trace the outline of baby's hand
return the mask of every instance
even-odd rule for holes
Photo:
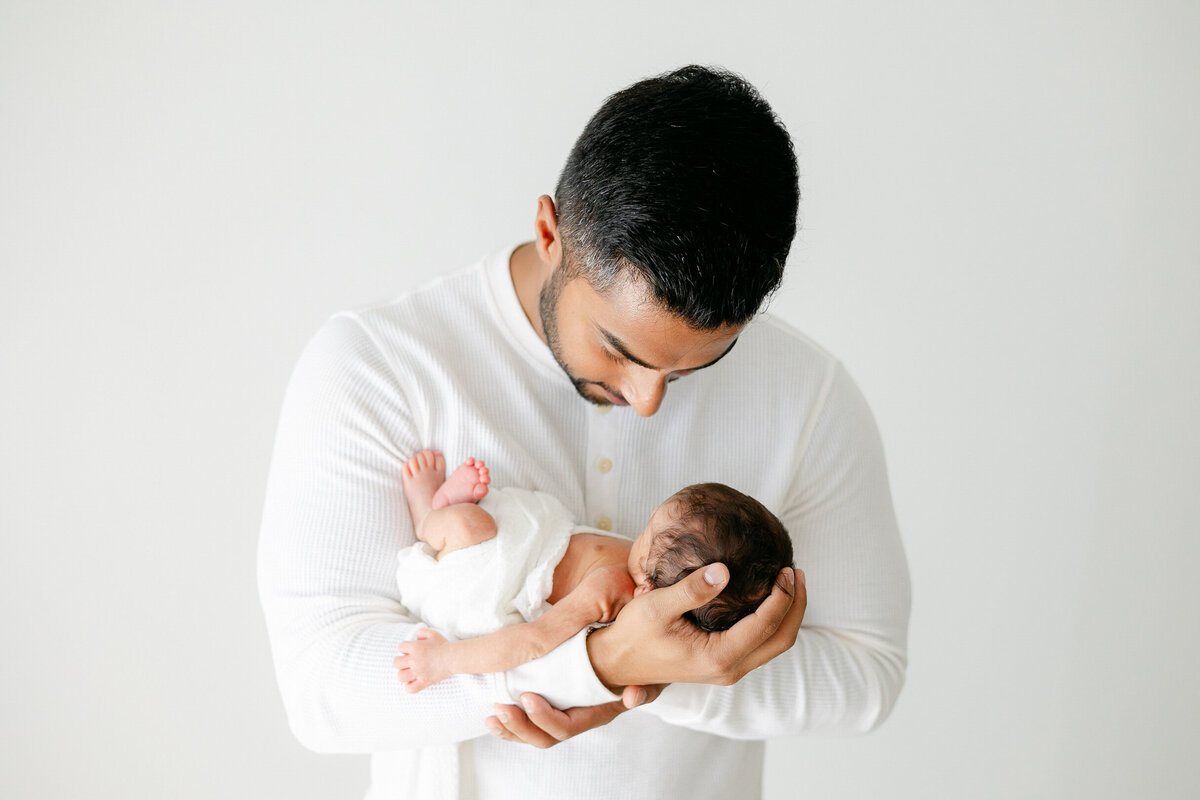
[[[632,599],[635,586],[626,569],[622,566],[610,566],[597,569],[586,576],[576,589],[595,610],[597,622],[611,622],[624,605]]]
[[[393,659],[393,663],[397,670],[398,677],[407,692],[414,693],[434,684],[452,674],[447,663],[447,640],[440,634],[430,629],[420,628],[417,633],[417,640],[404,642],[399,645],[400,655]]]

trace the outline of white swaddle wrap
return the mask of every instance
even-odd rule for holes
[[[491,489],[478,505],[494,517],[497,527],[497,536],[480,544],[453,551],[436,560],[430,545],[420,542],[399,551],[397,577],[401,602],[414,616],[450,638],[468,638],[489,634],[504,626],[533,620],[550,606],[546,601],[552,589],[554,570],[566,552],[575,524],[570,512],[554,497],[545,493],[514,488]]]

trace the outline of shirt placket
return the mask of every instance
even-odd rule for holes
[[[618,413],[614,412],[613,406],[597,406],[589,411],[589,430],[585,487],[585,501],[587,517],[584,524],[606,531],[612,531],[618,527],[618,491],[621,467],[616,456]]]

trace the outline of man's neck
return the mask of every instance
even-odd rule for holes
[[[539,257],[534,242],[527,242],[518,246],[512,253],[509,266],[511,279],[519,302],[529,323],[537,335],[545,342],[546,338],[539,310],[540,293],[549,274],[549,269]]]

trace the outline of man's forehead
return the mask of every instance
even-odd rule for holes
[[[669,308],[657,298],[650,284],[634,272],[628,271],[622,273],[611,282],[600,288],[595,287],[586,277],[580,276],[571,280],[568,285],[578,288],[591,313],[600,321],[614,327],[640,324],[650,321],[683,329],[698,336],[719,336],[730,330],[740,330],[742,326],[725,326],[715,329],[702,329],[693,327],[680,315]]]

